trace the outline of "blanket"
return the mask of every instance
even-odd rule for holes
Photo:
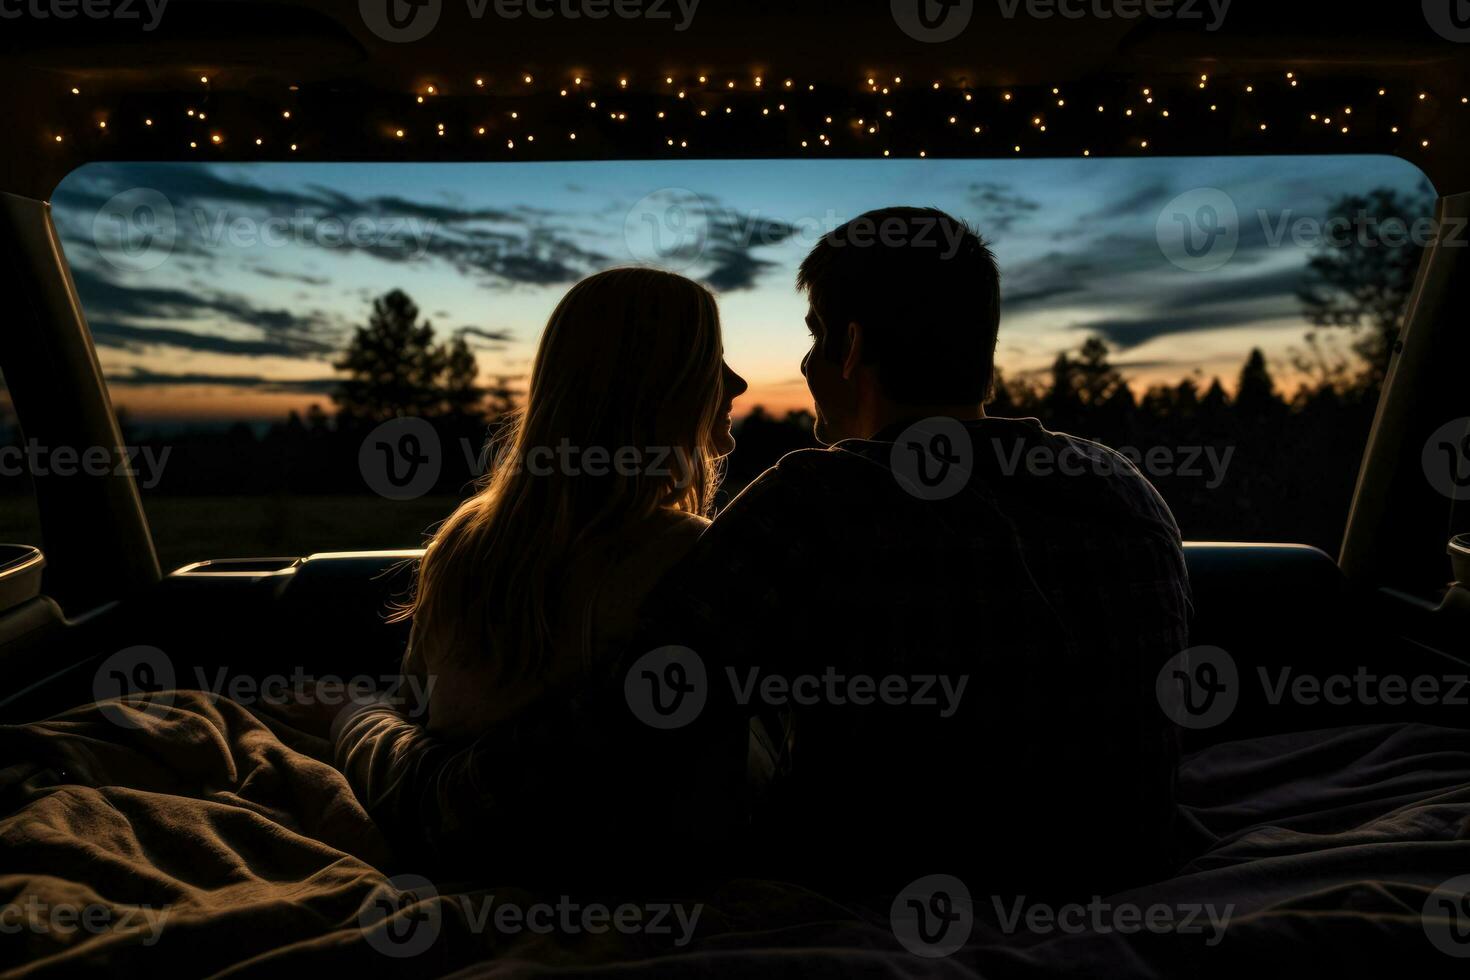
[[[148,703],[98,702],[34,724],[0,727],[0,969],[6,976],[171,975],[245,977],[303,973],[486,977],[562,975],[934,977],[1457,975],[1470,960],[1470,825],[1470,732],[1420,725],[1379,725],[1292,734],[1215,746],[1185,761],[1180,773],[1182,870],[1167,882],[1053,908],[1025,895],[987,895],[984,881],[923,878],[887,905],[845,903],[780,881],[736,880],[698,895],[546,895],[504,883],[427,881],[402,866],[333,767],[325,740],[211,694],[180,691]],[[1080,833],[1088,810],[1107,800],[1077,800]]]

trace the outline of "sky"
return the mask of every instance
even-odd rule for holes
[[[408,292],[441,337],[463,335],[475,350],[485,377],[524,375],[547,317],[570,284],[599,269],[630,264],[658,264],[706,282],[719,294],[727,361],[751,383],[736,413],[759,404],[775,412],[811,406],[798,366],[807,346],[805,299],[793,288],[796,265],[823,233],[869,209],[896,204],[938,207],[970,222],[996,251],[1002,275],[1002,324],[996,361],[1009,376],[1044,371],[1058,353],[1100,335],[1134,389],[1194,376],[1231,385],[1251,347],[1261,347],[1280,381],[1293,388],[1288,356],[1308,328],[1294,294],[1315,241],[1313,221],[1340,195],[1388,186],[1409,193],[1428,186],[1417,168],[1397,158],[1335,156],[1028,160],[804,160],[421,164],[88,164],[66,177],[52,197],[53,213],[115,403],[138,422],[274,421],[326,399],[339,374],[331,367],[354,327],[366,322],[372,299],[396,287]]]

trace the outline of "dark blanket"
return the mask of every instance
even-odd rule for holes
[[[1040,908],[1031,897],[988,895],[981,880],[943,885],[900,898],[898,911],[840,903],[787,884],[737,880],[702,896],[540,896],[516,889],[431,885],[394,866],[386,844],[326,759],[325,743],[209,695],[178,691],[171,704],[144,709],[107,701],[41,723],[0,728],[0,967],[9,975],[330,975],[489,976],[570,973],[805,976],[1463,976],[1470,952],[1470,903],[1436,886],[1470,871],[1470,732],[1415,725],[1376,726],[1295,734],[1217,746],[1186,761],[1181,776],[1186,864],[1167,882],[1071,908]],[[1077,833],[1086,833],[1088,811],[1107,800],[1077,800]],[[938,917],[916,921],[916,911],[956,916],[946,930]]]

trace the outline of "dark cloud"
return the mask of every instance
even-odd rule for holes
[[[986,238],[1007,232],[1021,219],[1039,211],[1040,203],[1013,191],[1008,186],[994,182],[982,182],[971,185],[969,192],[969,202],[980,214],[978,231]]]
[[[202,334],[177,329],[140,327],[109,320],[88,318],[94,342],[97,346],[137,351],[150,346],[165,346],[200,352],[218,353],[245,356],[271,356],[300,357],[302,352],[291,345],[271,340],[242,340],[211,334]]]
[[[212,263],[237,247],[231,246],[232,224],[243,218],[258,223],[248,227],[253,241],[266,233],[265,218],[279,222],[272,234],[282,234],[280,222],[290,222],[289,238],[344,254],[360,252],[394,264],[439,259],[463,273],[482,275],[501,285],[550,285],[569,283],[611,263],[611,256],[578,245],[571,230],[553,225],[550,211],[524,206],[511,209],[470,207],[418,200],[402,195],[355,197],[334,188],[313,184],[295,189],[264,187],[219,167],[170,164],[106,164],[80,171],[53,201],[65,239],[94,249],[92,219],[110,198],[123,191],[149,187],[165,194],[174,211],[176,234],[171,260],[192,258]],[[361,218],[373,222],[356,237],[342,235],[342,227]],[[337,222],[328,233],[320,223],[331,219]]]
[[[305,274],[288,272],[273,269],[266,267],[256,267],[251,270],[264,278],[289,281],[312,286],[325,286],[330,285],[331,279],[327,277],[310,276]]]
[[[156,372],[135,367],[130,373],[108,374],[105,379],[110,386],[179,386],[212,385],[247,388],[269,393],[330,394],[340,383],[340,379],[328,378],[292,380],[270,379],[255,375],[222,375],[203,373],[190,373],[172,374]]]
[[[729,292],[753,288],[763,270],[777,267],[776,263],[760,258],[753,254],[756,249],[777,245],[792,237],[798,230],[794,225],[748,213],[721,208],[715,202],[706,201],[707,236],[702,255],[713,266],[702,278],[705,283],[715,290]]]
[[[127,287],[86,267],[75,267],[71,273],[97,342],[126,347],[141,342],[166,344],[190,349],[293,356],[318,355],[334,350],[339,332],[320,311],[302,315],[281,309],[262,309],[242,298],[221,293],[157,287]],[[258,339],[246,340],[211,334],[136,326],[124,321],[146,319],[195,319],[208,317],[253,329],[261,335]]]
[[[513,332],[508,329],[488,329],[471,326],[463,326],[454,331],[455,336],[465,338],[477,338],[487,343],[471,344],[474,349],[492,351],[503,351],[514,338]]]
[[[1083,215],[1080,221],[1089,222],[1136,218],[1142,216],[1156,216],[1158,211],[1175,196],[1172,185],[1166,181],[1147,174],[1141,174],[1143,182],[1120,197],[1109,201],[1101,208]]]

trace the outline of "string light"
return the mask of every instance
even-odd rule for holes
[[[873,136],[881,130],[880,122],[896,120],[898,105],[878,107],[879,119],[872,123],[863,118],[848,118],[845,124],[850,127],[850,133]],[[728,105],[709,107],[696,107],[700,119],[707,119],[712,111],[733,118],[736,108],[742,108],[739,98],[733,94],[740,87],[740,78],[726,78],[726,90],[733,93]],[[1334,123],[1334,117],[1310,111],[1307,116],[1312,123],[1338,129],[1339,135],[1352,135],[1349,116],[1356,114],[1352,105],[1341,108],[1342,121]],[[1161,90],[1156,96],[1151,87],[1138,86],[1134,91],[1140,93],[1146,106],[1157,107],[1158,119],[1173,120],[1172,110],[1159,105],[1169,94],[1169,90]],[[629,112],[602,109],[600,100],[589,99],[587,103],[589,110],[608,112],[609,121],[619,123],[628,121]],[[789,107],[784,101],[775,105],[753,105],[748,107],[752,115],[757,108],[759,119],[769,119],[773,112],[785,113]],[[222,148],[225,139],[223,132],[206,132],[190,143],[190,148],[195,150],[202,141]],[[413,96],[418,104],[425,104],[426,97],[444,94],[436,84],[427,84],[420,89],[421,94],[410,91],[404,94]],[[1033,96],[1034,88],[1024,93],[1000,90],[1001,102],[1024,105],[1020,96],[1025,95],[1029,101]],[[937,124],[958,127],[961,122],[957,114],[934,113],[930,128]],[[867,91],[876,96],[890,94],[890,89],[875,76],[867,77]],[[966,90],[968,79],[956,79],[952,87],[967,104],[973,102],[976,93]],[[1067,108],[1067,100],[1060,95],[1060,87],[1056,85],[1042,87],[1041,92],[1049,92],[1058,110]],[[1136,132],[1130,137],[1126,134],[1119,134],[1118,138],[1140,149],[1150,149],[1150,140],[1141,138]],[[1185,77],[1183,86],[1205,88],[1212,80],[1207,73],[1199,73],[1195,78]],[[1033,132],[1048,134],[1050,126],[1040,114],[1029,117]],[[915,150],[912,143],[906,146],[888,146],[888,151],[902,156],[915,152],[921,157],[927,156],[927,150]],[[92,119],[94,133],[111,134],[110,120],[97,116]],[[619,89],[626,92],[632,89],[631,76],[625,72],[613,74]],[[919,81],[919,91],[943,92],[951,83],[945,80],[932,80],[927,90]],[[530,144],[535,141],[533,135],[523,133],[520,137],[507,138],[507,149],[514,150],[516,141]],[[794,90],[798,84],[795,79],[777,75],[775,84],[786,90]],[[186,117],[205,122],[209,115],[195,107],[187,107]],[[745,76],[756,90],[763,90],[765,78],[763,73]],[[402,141],[406,137],[406,130],[384,127],[380,132]],[[487,127],[470,123],[467,135],[484,137],[488,132]],[[655,105],[651,110],[659,121],[671,119],[671,112]],[[676,87],[665,91],[665,97],[675,95],[683,101],[690,93]],[[576,87],[585,87],[593,83],[590,77],[576,75],[575,82]],[[293,121],[293,109],[276,108],[282,120]],[[443,122],[435,123],[435,133],[442,138],[447,138],[447,125]],[[475,89],[485,90],[487,77],[477,75],[473,79]],[[1301,79],[1295,72],[1285,72],[1285,79],[1295,87]],[[267,133],[254,137],[246,137],[257,147],[263,147]],[[686,148],[688,143],[662,133],[669,148],[680,142]],[[54,130],[43,138],[59,143],[63,141],[63,135]],[[1259,133],[1269,132],[1269,123],[1258,119],[1254,121]],[[818,136],[824,147],[833,147],[832,139],[827,132]],[[966,124],[977,137],[986,129],[967,120]],[[1101,115],[1109,111],[1108,102],[1095,103],[1095,111]],[[811,148],[811,138],[791,139],[805,149]],[[1254,85],[1238,81],[1245,94],[1254,94]],[[1366,89],[1371,92],[1376,91],[1380,97],[1387,96],[1387,87],[1375,87]],[[1417,101],[1427,102],[1430,93],[1425,90],[1417,92]],[[154,116],[142,119],[143,127],[154,129]],[[534,84],[533,74],[526,73],[520,76],[526,85]],[[1131,120],[1136,114],[1134,107],[1124,107],[1124,115]],[[1470,106],[1470,94],[1458,97],[1459,105]],[[1401,125],[1393,125],[1387,129],[1393,135],[1401,135]],[[520,121],[519,111],[506,110],[510,119]],[[201,84],[211,84],[210,75],[196,76]],[[1209,111],[1214,114],[1222,109],[1218,103],[1209,103]],[[673,86],[676,75],[664,75],[665,84]],[[891,82],[895,86],[902,84],[904,76],[894,75]],[[822,116],[829,127],[836,124],[833,115]],[[701,86],[710,82],[706,73],[698,76]],[[571,93],[569,88],[553,89],[563,97]],[[1420,138],[1420,148],[1429,149],[1430,140]],[[1014,144],[1013,153],[1024,152],[1023,144]],[[1454,96],[1441,96],[1441,106],[1449,102]],[[74,86],[67,89],[74,95],[80,95],[79,87]],[[1084,156],[1091,156],[1091,146],[1081,151]],[[576,140],[576,133],[568,133],[568,140]],[[807,91],[814,92],[815,84],[808,84]],[[1044,105],[1028,105],[1027,108],[1043,108]],[[298,87],[291,84],[290,91],[297,91]],[[1181,122],[1170,125],[1187,125]]]

